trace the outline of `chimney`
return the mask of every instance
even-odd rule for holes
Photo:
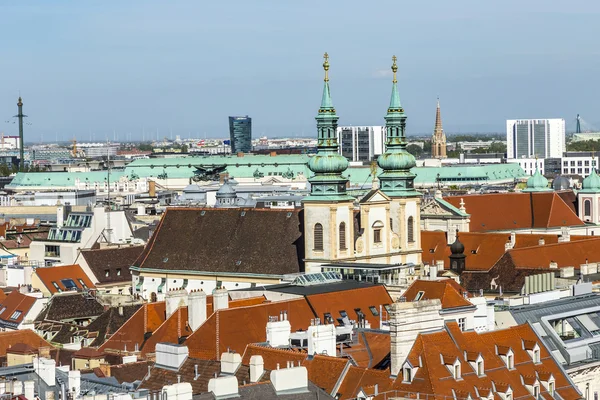
[[[250,359],[250,382],[254,383],[258,382],[264,373],[264,361],[262,355],[253,355]]]
[[[149,197],[155,197],[156,195],[156,182],[152,180],[150,180],[148,181],[149,187]]]
[[[103,363],[100,363],[99,367],[105,377],[110,377],[111,375],[111,366],[110,364],[106,362],[101,362]]]
[[[123,306],[119,306],[118,308],[118,312],[119,316],[123,316],[124,315],[124,311]]]
[[[34,381],[25,381],[24,384],[24,396],[29,400],[33,400],[35,395],[35,388]]]
[[[283,317],[283,313],[281,313],[279,320],[275,317],[269,317],[266,328],[266,335],[267,341],[271,347],[285,347],[289,346],[289,342],[291,333],[291,326],[289,321]]]
[[[336,334],[335,325],[331,324],[323,325],[312,325],[308,327],[308,355],[321,354],[325,354],[334,357],[336,356]]]
[[[570,240],[570,228],[567,226],[561,228],[561,235],[559,239],[559,242],[569,242]]]
[[[68,390],[73,394],[73,398],[78,398],[80,393],[81,387],[81,372],[78,370],[70,370],[68,373]]]
[[[213,292],[213,311],[216,311],[222,309],[226,309],[228,308],[228,304],[229,298],[228,291],[224,288],[216,288]]]
[[[552,269],[556,269],[558,268],[558,264],[556,263],[557,262],[551,261],[549,265],[549,268]]]
[[[234,376],[223,376],[218,378],[210,378],[208,385],[208,391],[213,393],[215,398],[220,398],[239,397],[238,386],[238,379]]]
[[[270,374],[270,380],[277,394],[280,395],[284,393],[297,392],[303,392],[308,391],[308,377],[307,368],[298,366],[300,367],[295,367],[272,370]],[[323,325],[326,326],[334,326],[332,325]]]
[[[182,383],[180,382],[175,384],[163,386],[162,392],[162,396],[157,393],[156,398],[160,398],[170,400],[192,400],[192,387],[190,383],[186,382]]]
[[[224,374],[235,374],[235,373],[241,364],[242,360],[241,355],[238,353],[226,352],[221,355],[221,372]]]
[[[207,304],[206,295],[204,291],[201,289],[192,291],[188,296],[188,322],[190,327],[192,331],[196,331],[204,322],[207,318]]]
[[[270,156],[273,157],[277,156],[277,152],[275,151],[270,151]]]
[[[185,289],[178,289],[174,290],[167,291],[165,298],[166,306],[166,317],[169,318],[179,307],[183,306],[187,306],[188,297],[187,293]]]
[[[183,363],[187,358],[189,354],[188,347],[183,345],[178,345],[170,343],[158,343],[155,348],[155,363],[158,365],[169,368],[178,370]]]
[[[14,396],[17,396],[23,394],[23,382],[18,380],[17,379],[17,378],[13,378],[12,383],[12,391],[11,391]]]
[[[438,268],[437,262],[434,264],[429,266],[429,279],[432,280],[437,280]]]
[[[64,224],[64,206],[59,202],[57,205],[56,211],[56,215],[57,219],[56,225],[58,228],[62,228]]]
[[[545,239],[542,237],[541,237],[538,242],[538,245],[542,246],[545,245]]]
[[[237,152],[237,157],[240,158],[244,157],[244,152]]]
[[[441,304],[440,299],[433,299],[416,302],[397,302],[392,304],[389,323],[390,325],[391,349],[391,375],[396,376],[401,372],[401,368],[407,357],[419,333],[425,331],[442,329],[444,324],[442,317],[440,316]]]
[[[54,359],[38,358],[34,358],[33,362],[34,370],[39,377],[49,386],[54,386],[56,383],[55,371],[56,367]]]

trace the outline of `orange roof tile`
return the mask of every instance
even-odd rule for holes
[[[567,226],[580,226],[585,224],[577,216],[571,207],[555,192],[544,192],[542,193],[500,193],[445,197],[444,199],[456,207],[460,207],[461,198],[465,204],[466,212],[470,214],[470,232],[480,232],[498,230],[507,230],[533,228],[541,228]]]
[[[590,262],[600,262],[600,238],[590,236],[588,240],[580,240],[535,247],[516,249],[507,251],[516,269],[548,269],[551,262],[556,262],[559,268],[569,266],[573,266],[578,269],[580,265],[586,263],[586,260]]]
[[[306,359],[302,365],[307,368],[309,380],[319,387],[326,391],[327,393],[331,393],[335,387],[340,377],[350,361],[344,358],[340,358],[328,356],[316,355],[310,360]]]
[[[9,325],[15,326],[21,323],[36,301],[36,297],[29,296],[21,293],[17,290],[13,290],[0,304],[0,320]]]
[[[292,362],[296,365],[305,361],[307,357],[307,353],[294,350],[273,348],[271,347],[254,344],[248,344],[246,347],[242,357],[242,364],[249,365],[251,356],[258,355],[263,356],[264,367],[268,370],[276,370],[278,365],[281,367],[285,367],[288,362]]]
[[[441,301],[442,309],[447,309],[463,307],[473,307],[473,304],[464,297],[463,293],[466,293],[466,289],[462,288],[454,279],[443,279],[434,281],[420,279],[413,282],[413,284],[403,293],[403,297],[408,301],[415,301],[419,293],[423,292],[419,300],[427,300],[438,299]]]
[[[46,341],[34,332],[28,329],[26,330],[20,330],[0,332],[0,356],[6,356],[7,350],[18,344],[24,344],[29,346],[37,351],[42,347],[52,347],[51,344]]]
[[[378,312],[381,305],[394,303],[383,285],[377,285],[356,289],[327,293],[308,295],[306,297],[312,308],[319,318],[323,319],[325,313],[330,313],[334,319],[341,317],[340,311],[346,311],[350,320],[358,320],[355,310],[360,309],[373,329],[378,329],[380,326],[380,316],[374,316],[369,307],[373,306]]]
[[[300,329],[307,329],[311,321],[315,316],[306,300],[298,299],[260,304],[251,306],[224,309],[214,313],[191,335],[184,342],[189,348],[190,356],[199,358],[203,354],[212,353],[215,359],[228,349],[240,352],[249,344],[262,342],[266,341],[266,326],[269,316],[277,316],[282,311],[286,311],[293,331]],[[217,345],[217,328],[219,333],[218,346]]]
[[[95,286],[88,277],[78,263],[73,265],[59,266],[36,268],[35,273],[50,293],[55,294],[53,293],[72,290],[64,284],[66,280],[71,280],[78,291],[87,288],[93,289]]]
[[[163,322],[143,344],[140,349],[143,354],[151,353],[155,351],[155,345],[162,342],[179,343],[180,338],[189,336],[192,332],[192,331],[188,323],[188,307],[179,307],[167,320]]]

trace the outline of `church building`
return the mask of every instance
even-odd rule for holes
[[[439,97],[437,101],[436,118],[434,132],[432,136],[431,148],[432,154],[432,158],[447,158],[446,149],[446,136],[443,130],[442,126]]]

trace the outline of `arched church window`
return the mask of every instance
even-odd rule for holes
[[[587,198],[584,202],[584,216],[585,216],[589,217],[591,214],[591,201],[588,199]]]
[[[341,222],[339,225],[339,249],[342,250],[346,250],[346,226],[345,222]]]
[[[414,220],[412,216],[411,215],[408,219],[407,226],[407,239],[409,243],[412,242],[414,242]]]
[[[316,223],[314,227],[314,250],[318,251],[322,251],[323,249],[323,227],[320,223]]]

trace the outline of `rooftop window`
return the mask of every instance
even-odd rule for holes
[[[424,294],[424,291],[419,291],[416,296],[415,295],[414,301],[419,301],[423,298]]]
[[[11,320],[16,320],[22,315],[22,311],[17,310],[15,311],[14,311],[12,315],[10,317]]]
[[[369,306],[369,310],[370,310],[373,316],[379,316],[379,312],[377,308],[374,306]]]
[[[67,278],[69,279],[61,279],[61,282],[66,289],[67,290],[77,290],[78,288],[76,284],[73,279]]]

